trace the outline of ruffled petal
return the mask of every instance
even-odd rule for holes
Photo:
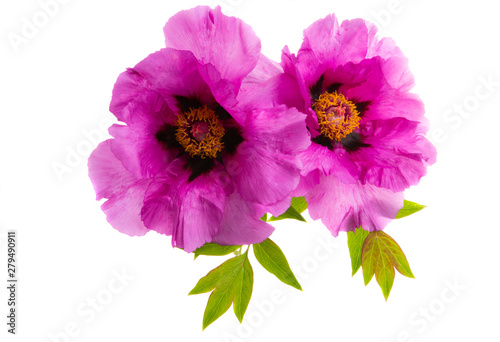
[[[219,71],[222,79],[228,80],[238,87],[242,80],[256,65],[260,56],[260,41],[250,26],[239,19],[223,15],[219,6],[214,9],[203,6],[199,6],[193,9],[181,11],[169,19],[164,28],[164,32],[166,40],[166,46],[174,49],[191,51],[199,62],[204,65],[210,64]]]
[[[111,135],[115,138],[111,142],[111,149],[118,159],[122,161],[124,167],[139,178],[152,178],[165,172],[168,168],[170,163],[180,152],[175,149],[169,149],[156,140],[155,134],[149,134],[146,132],[139,132],[128,126],[114,125],[109,130]]]
[[[339,231],[352,231],[356,228],[361,227],[366,230],[370,231],[381,230],[390,222],[394,219],[399,210],[403,207],[404,196],[403,192],[396,192],[371,185],[358,183],[354,184],[345,184],[339,181],[334,175],[321,177],[320,183],[308,194],[305,197],[309,205],[308,210],[310,215],[314,220],[321,219],[322,223],[329,229],[334,236],[338,235]]]
[[[130,236],[141,236],[145,234],[149,231],[144,225],[141,219],[141,211],[143,204],[144,195],[150,181],[151,180],[140,180],[121,193],[111,198],[104,203],[101,208],[106,215],[107,221],[117,230]]]
[[[301,63],[303,59],[308,60],[312,59],[311,53],[317,60],[321,64],[334,65],[339,49],[339,25],[337,19],[334,14],[329,14],[323,19],[318,20],[304,30],[304,40],[297,56]]]
[[[260,220],[261,215],[257,214],[257,211],[250,202],[244,200],[235,192],[227,198],[223,217],[219,231],[213,238],[213,242],[223,245],[248,245],[262,242],[271,235],[274,229],[271,225]]]
[[[324,79],[325,89],[328,85],[335,84],[340,84],[338,91],[346,96],[349,100],[366,101],[371,101],[378,97],[385,90],[390,88],[386,81],[381,68],[382,59],[376,58],[368,59],[356,64],[350,63],[340,66],[336,70],[330,69],[325,73]]]
[[[215,69],[217,68],[210,64],[200,65],[199,63],[198,69],[203,78],[210,88],[216,102],[226,109],[231,115],[235,119],[239,122],[243,121],[243,116],[241,116],[241,112],[238,108],[238,103],[236,99],[239,91],[239,83],[237,84],[227,79],[223,78],[219,70]]]
[[[414,76],[410,71],[408,65],[408,60],[396,44],[392,38],[385,37],[379,40],[376,36],[377,30],[376,26],[370,23],[366,22],[367,27],[369,31],[369,38],[366,58],[370,58],[378,56],[385,60],[382,67],[385,77],[391,86],[402,91],[409,91],[414,85]]]
[[[358,63],[365,59],[368,47],[369,31],[363,19],[346,20],[339,26],[336,16],[332,14],[322,19],[317,21],[304,30],[304,41],[297,55],[298,61],[298,67],[301,72],[308,87],[312,86],[326,70],[334,70],[339,66],[348,63]]]
[[[122,163],[111,151],[111,146],[112,139],[108,139],[97,146],[88,159],[88,167],[89,175],[96,193],[96,199],[99,200],[103,198],[111,198],[118,195],[138,181],[138,178],[132,173],[123,167]]]
[[[179,112],[178,103],[174,96],[179,96],[191,98],[195,98],[203,104],[207,105],[214,102],[214,98],[208,86],[200,73],[198,62],[192,52],[188,51],[181,51],[168,48],[164,48],[150,55],[133,68],[148,81],[150,89],[162,95],[170,108],[177,113]]]
[[[416,185],[426,173],[426,167],[434,162],[436,158],[436,151],[433,145],[422,135],[418,134],[419,123],[400,118],[394,118],[389,120],[376,120],[363,123],[360,127],[360,133],[364,138],[363,142],[369,144],[371,147],[362,148],[351,154],[352,160],[361,167],[360,182],[365,182],[397,192],[402,191],[412,185]]]
[[[148,180],[139,180],[122,165],[121,161],[117,159],[111,151],[110,144],[112,140],[106,140],[98,145],[89,158],[88,165],[90,177],[97,195],[97,199],[109,198],[101,207],[105,214],[109,223],[117,230],[131,236],[140,236],[146,234],[148,231],[141,220],[140,214],[143,203],[144,194],[149,182]]]
[[[281,60],[281,65],[285,73],[291,76],[295,79],[300,90],[301,96],[298,101],[301,101],[301,104],[296,107],[300,110],[305,111],[311,107],[311,99],[309,91],[306,86],[304,79],[301,73],[297,67],[297,58],[295,55],[291,54],[287,46],[285,46],[282,51]]]
[[[301,93],[295,78],[290,75],[282,73],[273,77],[250,89],[247,89],[245,93],[238,96],[238,107],[241,111],[246,112],[253,110],[264,108],[270,108],[281,105],[285,105],[289,107],[303,108],[304,106]]]
[[[262,217],[263,216],[267,213],[269,213],[274,216],[277,217],[284,213],[290,206],[292,197],[297,196],[303,196],[301,195],[294,195],[290,194],[282,200],[277,202],[270,205],[263,205],[256,203],[254,203],[254,207],[256,212],[259,213],[258,217]]]
[[[260,54],[259,60],[257,64],[253,70],[243,79],[240,91],[240,93],[247,88],[251,88],[274,76],[281,74],[283,70],[279,63],[274,61],[262,54]]]
[[[225,162],[226,168],[233,179],[242,198],[265,205],[273,204],[281,200],[292,192],[299,182],[301,163],[296,155],[307,148],[310,143],[310,138],[305,126],[304,115],[294,109],[289,109],[284,106],[252,112],[247,118],[243,131],[243,137],[245,141],[240,144],[234,156],[227,156]]]
[[[148,228],[166,235],[172,235],[172,245],[181,248],[190,253],[207,242],[211,242],[213,237],[219,230],[225,206],[226,197],[231,191],[229,179],[220,166],[207,174],[202,174],[192,181],[188,181],[189,173],[184,169],[182,160],[176,160],[171,167],[169,177],[157,178],[151,183],[146,192],[142,216],[143,221]]]
[[[351,20],[344,20],[341,24],[338,33],[338,46],[336,46],[334,61],[334,67],[348,63],[358,63],[365,59],[367,54],[368,46],[369,32],[365,22],[363,19],[355,19]]]
[[[366,120],[387,119],[401,117],[413,121],[419,121],[427,130],[428,124],[428,119],[424,117],[425,111],[423,102],[417,94],[402,92],[396,89],[392,89],[384,92],[370,103],[369,110],[366,111]]]
[[[248,76],[244,78],[236,100],[238,104],[233,110],[238,110],[241,123],[246,117],[246,112],[253,110],[264,108],[270,108],[279,105],[284,104],[290,107],[296,107],[301,106],[300,94],[300,90],[296,81],[295,77],[283,72],[282,67],[277,63],[262,55],[259,62],[254,70]]]
[[[328,64],[326,62],[319,60],[310,44],[308,39],[304,37],[304,40],[299,51],[298,51],[296,59],[296,67],[302,78],[304,85],[307,90],[311,89],[325,72],[328,68]]]
[[[404,57],[404,55],[400,49],[397,46],[395,42],[392,38],[386,37],[380,39],[377,35],[378,29],[373,23],[365,21],[365,24],[368,30],[368,37],[366,58],[370,58],[378,56],[386,60],[393,57]]]
[[[281,64],[285,73],[293,78],[297,82],[300,93],[294,101],[286,104],[290,106],[292,103],[298,109],[306,114],[306,124],[313,138],[318,135],[319,127],[316,114],[311,107],[311,97],[309,87],[312,85],[306,81],[298,67],[297,59],[294,55],[290,53],[288,47],[285,47],[282,51]],[[313,76],[312,78],[316,81],[320,76],[318,75],[317,77]]]
[[[322,175],[322,174],[319,169],[315,169],[307,174],[306,176],[301,176],[299,183],[294,191],[293,190],[292,196],[295,197],[305,196],[308,193],[318,184]]]
[[[117,118],[119,120],[123,122],[129,122],[130,118],[130,112],[124,112],[124,108],[132,101],[143,93],[149,88],[149,84],[136,70],[129,68],[126,71],[120,74],[114,86],[112,93],[112,98],[109,109]]]
[[[308,88],[313,85],[325,71],[334,71],[340,66],[350,63],[356,64],[366,59],[370,59],[374,57],[379,57],[384,61],[381,65],[383,73],[388,83],[393,87],[402,91],[409,91],[414,86],[414,78],[408,67],[407,59],[391,38],[378,39],[376,26],[362,19],[346,20],[341,23],[340,28],[334,15],[330,15],[325,18],[317,21],[304,31],[304,41],[298,53],[299,67]]]
[[[399,57],[392,57],[385,60],[382,64],[382,69],[386,79],[389,84],[394,88],[402,92],[406,92],[410,90],[414,86],[415,82],[414,77],[410,70],[408,66],[408,59],[403,56]]]
[[[306,177],[312,172],[318,169],[322,175],[327,175],[334,174],[345,183],[353,183],[359,175],[358,166],[349,159],[349,154],[341,147],[335,148],[331,150],[324,146],[314,143],[312,143],[307,150],[301,153],[300,157],[303,164],[303,169],[301,174]]]
[[[354,102],[365,102],[369,104],[363,114],[363,120],[383,119],[387,119],[395,117],[403,117],[415,121],[420,121],[425,122],[424,115],[424,107],[422,102],[417,95],[399,90],[393,87],[388,81],[386,77],[390,77],[395,75],[387,74],[384,70],[391,61],[385,61],[379,57],[364,60],[358,64],[348,63],[334,70],[330,69],[325,74],[325,85],[341,84],[338,91]],[[396,82],[394,78],[392,81]]]

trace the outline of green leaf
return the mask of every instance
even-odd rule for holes
[[[241,269],[243,261],[246,257],[246,254],[242,254],[242,255],[229,259],[219,266],[211,271],[204,277],[200,279],[194,288],[190,291],[189,295],[199,294],[209,292],[213,290],[222,284],[229,282],[234,278],[236,273]]]
[[[304,218],[297,210],[292,207],[289,207],[284,213],[277,217],[271,216],[268,220],[269,222],[282,220],[285,219],[293,219],[304,222],[307,222]]]
[[[234,257],[226,261],[218,267],[211,271],[204,277],[200,279],[189,295],[205,293],[213,290],[208,300],[203,319],[203,330],[216,320],[227,311],[232,304],[235,313],[239,321],[242,321],[252,294],[253,282],[253,271],[248,259],[248,249],[244,254]]]
[[[253,284],[253,270],[247,257],[245,260],[243,266],[243,270],[240,274],[238,281],[241,282],[237,288],[237,292],[234,300],[233,309],[236,316],[241,323],[249,303],[252,294]]]
[[[240,245],[226,246],[222,246],[215,243],[206,243],[206,244],[199,248],[194,251],[195,259],[200,255],[219,256],[221,256],[229,254],[235,251],[241,247]]]
[[[365,240],[369,233],[369,232],[361,228],[357,228],[354,232],[347,232],[347,239],[350,256],[351,260],[352,272],[353,277],[357,272],[361,266],[361,257],[363,244]]]
[[[297,210],[300,213],[304,212],[307,209],[308,205],[308,204],[303,196],[299,197],[293,197],[291,201],[291,206]]]
[[[415,213],[421,210],[426,207],[425,205],[421,205],[417,203],[405,200],[404,199],[404,204],[403,208],[401,208],[395,218],[397,219],[405,217]]]
[[[268,214],[267,213],[259,219],[263,220],[261,221],[267,222],[268,218]]]
[[[302,290],[301,286],[292,272],[285,256],[281,250],[273,241],[268,238],[261,243],[252,245],[254,250],[255,257],[265,269],[276,276],[280,280],[286,284],[291,286],[299,290]]]
[[[392,287],[395,275],[394,267],[403,275],[412,278],[414,278],[407,260],[402,250],[395,240],[382,231],[375,231],[368,234],[363,244],[361,259],[363,271],[364,282],[366,286],[372,279],[374,274],[386,300],[387,300]]]
[[[284,213],[277,217],[272,216],[272,217],[267,220],[270,221],[276,221],[290,218],[291,219],[295,219],[304,222],[308,222],[303,218],[304,217],[300,214],[306,210],[308,205],[304,197],[293,197],[291,201],[291,205]]]

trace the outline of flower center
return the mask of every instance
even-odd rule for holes
[[[205,106],[199,108],[191,109],[187,112],[179,114],[176,124],[177,130],[175,137],[180,144],[191,157],[196,156],[203,158],[215,158],[219,152],[221,152],[224,147],[222,140],[225,132],[222,124],[214,111]]]
[[[339,141],[344,138],[360,125],[359,124],[361,119],[354,103],[346,99],[345,96],[334,91],[333,93],[326,92],[320,95],[317,101],[313,104],[313,108],[317,115],[322,135],[336,141]]]

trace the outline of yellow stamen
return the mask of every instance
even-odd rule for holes
[[[201,158],[215,158],[217,154],[224,148],[223,143],[221,140],[225,132],[223,126],[214,111],[205,106],[200,108],[191,109],[187,112],[179,114],[176,124],[177,127],[176,138],[181,145],[190,156],[201,156]],[[204,122],[209,125],[199,125],[202,129],[206,127],[206,132],[200,133],[199,128],[195,127],[196,134],[193,137],[193,126],[200,122]]]
[[[336,92],[330,93],[326,92],[320,95],[319,99],[313,104],[313,108],[317,114],[318,120],[322,135],[336,141],[339,141],[345,137],[358,127],[361,119],[354,103],[346,99],[344,95],[340,94]]]

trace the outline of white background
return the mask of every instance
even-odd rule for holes
[[[0,217],[0,339],[11,341],[282,341],[499,341],[498,259],[499,219],[498,140],[500,77],[499,21],[493,1],[370,0],[358,1],[270,1],[242,0],[184,1],[182,5],[167,1],[65,1],[45,22],[39,1],[2,1],[0,11],[1,32]],[[302,30],[315,21],[335,11],[340,20],[361,17],[378,23],[381,36],[392,36],[409,59],[418,86],[414,90],[423,98],[431,125],[431,138],[438,148],[438,160],[418,186],[407,191],[406,198],[429,206],[422,212],[390,224],[385,230],[401,244],[417,279],[409,279],[397,274],[390,297],[386,303],[374,279],[366,288],[360,272],[352,278],[345,233],[334,240],[319,222],[278,224],[273,238],[286,254],[304,289],[303,293],[288,287],[263,270],[253,258],[254,293],[242,326],[230,311],[203,332],[200,325],[208,295],[186,296],[200,277],[226,259],[217,257],[192,260],[192,256],[171,248],[170,238],[152,232],[142,238],[131,238],[116,231],[107,223],[87,175],[86,158],[98,141],[106,138],[99,127],[114,118],[108,111],[112,87],[119,73],[163,46],[163,27],[170,15],[198,4],[221,5],[224,13],[237,16],[252,26],[262,41],[262,51],[277,61],[285,43],[296,53],[302,39]],[[7,334],[6,231],[16,229],[18,238],[18,335]],[[25,20],[41,25],[17,50],[9,41],[12,34],[21,35]],[[53,165],[68,165],[67,171],[58,177]],[[98,311],[87,305],[92,298],[97,298]],[[119,282],[115,275],[123,271],[128,278]],[[489,89],[480,81],[490,79]]]

